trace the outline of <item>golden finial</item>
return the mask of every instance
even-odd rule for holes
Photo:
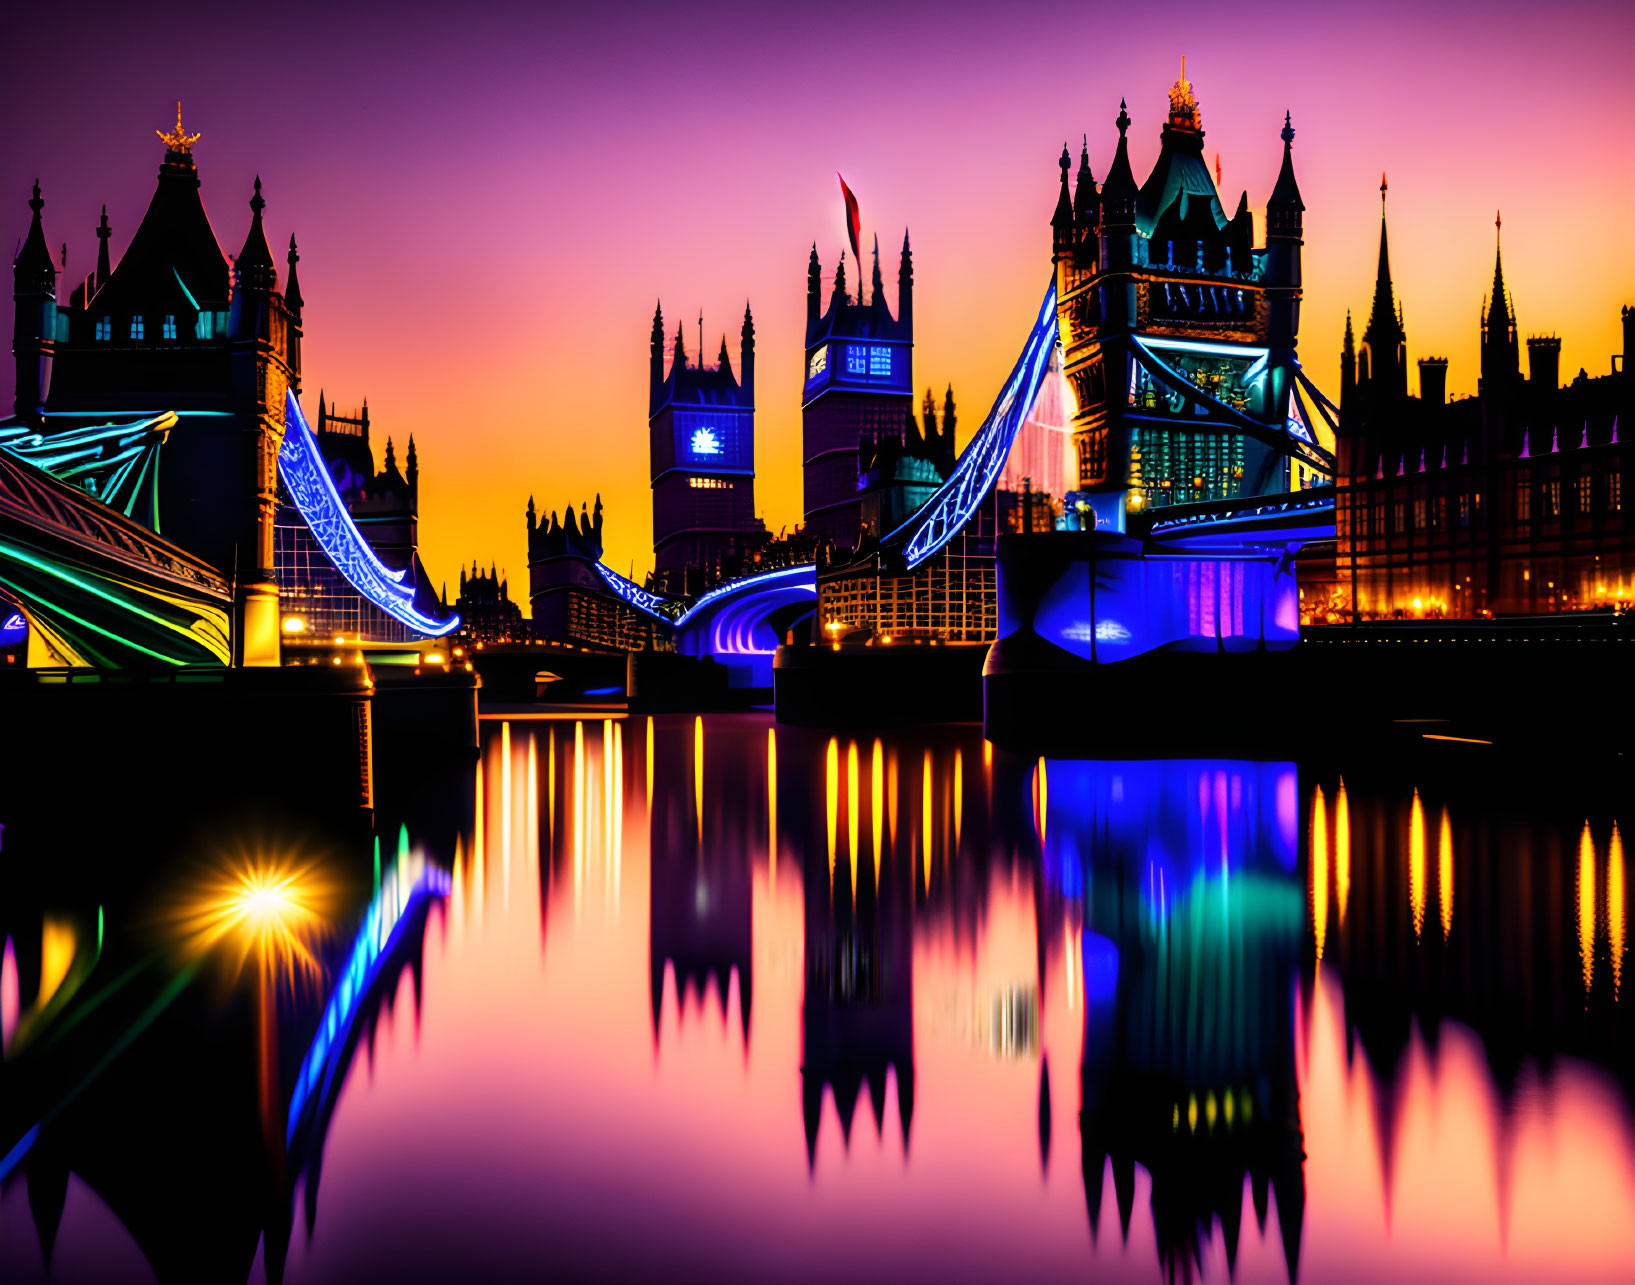
[[[189,154],[194,143],[202,136],[198,132],[190,134],[185,132],[182,122],[181,102],[178,100],[176,125],[174,131],[170,132],[156,130],[156,134],[167,144],[169,150],[184,154]]]
[[[1181,61],[1181,75],[1169,91],[1171,104],[1170,121],[1172,125],[1186,126],[1194,129],[1198,127],[1198,101],[1185,74],[1185,55]]]

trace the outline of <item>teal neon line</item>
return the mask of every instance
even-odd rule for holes
[[[202,311],[193,295],[188,289],[180,276],[179,271],[173,265],[173,274],[178,284],[187,298],[190,305],[194,308],[195,312]]]

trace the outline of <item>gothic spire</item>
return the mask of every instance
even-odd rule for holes
[[[815,323],[822,312],[821,293],[821,267],[814,241],[810,254],[808,266],[808,295],[807,299],[808,325]]]
[[[243,246],[234,266],[236,281],[240,288],[271,292],[276,286],[276,268],[264,230],[262,216],[265,202],[261,194],[261,181],[258,175],[254,182],[254,192],[249,204],[252,211],[252,221]]]
[[[878,234],[874,234],[872,278],[871,284],[872,298],[875,304],[879,305],[883,299],[883,279],[880,264]]]
[[[14,277],[20,292],[25,283],[32,290],[50,291],[54,295],[55,288],[56,266],[52,259],[43,231],[42,211],[44,203],[37,178],[33,185],[31,198],[28,203],[32,212],[30,227],[14,261]]]
[[[908,231],[906,226],[899,267],[898,322],[912,336],[913,312],[913,265]]]
[[[1072,230],[1074,223],[1074,210],[1069,178],[1072,162],[1068,146],[1065,142],[1058,162],[1061,171],[1059,196],[1051,220],[1051,225],[1059,239],[1065,239]]]
[[[679,322],[674,349],[674,357],[672,365],[672,373],[686,369],[686,357],[684,343],[684,324]]]
[[[108,222],[106,205],[103,204],[100,219],[96,232],[99,242],[95,281],[96,288],[100,288],[111,275],[109,242],[111,235],[111,229]]]
[[[299,257],[295,237],[291,234],[287,259],[289,269],[285,294],[286,305],[291,311],[298,312],[303,308],[303,300],[299,286],[296,267]]]
[[[1292,158],[1292,142],[1295,135],[1290,113],[1286,112],[1284,125],[1281,134],[1284,145],[1282,164],[1273,190],[1268,200],[1268,209],[1303,211],[1304,207],[1294,173]]]
[[[1101,192],[1104,222],[1116,220],[1120,226],[1127,226],[1134,223],[1135,205],[1139,189],[1132,172],[1127,151],[1127,131],[1130,121],[1125,102],[1121,99],[1120,112],[1115,122],[1119,132],[1119,139],[1112,164]]]
[[[1095,221],[1095,210],[1098,203],[1098,194],[1088,158],[1087,133],[1083,140],[1078,170],[1075,182],[1074,205],[1074,221],[1082,229],[1092,226]]]
[[[845,268],[844,252],[842,252],[835,277],[834,291],[843,302],[849,302],[846,291]]]
[[[1511,312],[1510,298],[1502,275],[1502,215],[1496,212],[1495,226],[1496,236],[1495,270],[1490,303],[1485,321],[1488,334],[1498,342],[1504,342],[1514,321]]]
[[[1380,239],[1375,291],[1369,321],[1363,336],[1364,341],[1376,355],[1385,347],[1394,348],[1406,339],[1397,316],[1390,271],[1385,203],[1388,186],[1386,177],[1383,173],[1380,187],[1382,206]]]

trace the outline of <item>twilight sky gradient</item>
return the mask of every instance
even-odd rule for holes
[[[799,397],[806,252],[814,239],[830,273],[845,238],[834,172],[843,171],[860,199],[865,232],[895,252],[908,225],[916,257],[917,386],[954,384],[964,442],[983,419],[1049,277],[1049,228],[1061,143],[1088,130],[1094,174],[1106,175],[1120,96],[1129,98],[1132,162],[1145,177],[1181,54],[1199,97],[1208,155],[1221,154],[1227,207],[1247,188],[1261,238],[1284,108],[1293,110],[1297,171],[1307,208],[1302,356],[1319,385],[1335,391],[1345,309],[1366,321],[1377,241],[1379,172],[1390,172],[1392,261],[1413,358],[1446,354],[1452,394],[1475,391],[1478,312],[1492,273],[1494,209],[1503,208],[1507,274],[1523,333],[1560,333],[1563,373],[1607,371],[1622,303],[1634,303],[1635,107],[1635,11],[1627,3],[1398,5],[939,3],[320,6],[69,9],[41,4],[6,19],[10,55],[0,82],[0,236],[11,246],[27,227],[27,184],[39,175],[51,244],[68,240],[70,279],[94,267],[96,212],[105,200],[120,254],[147,205],[178,96],[197,144],[206,204],[225,251],[242,245],[252,177],[262,175],[272,244],[298,236],[306,307],[305,398],[314,416],[320,387],[345,408],[368,396],[377,433],[420,446],[422,553],[434,580],[456,580],[461,559],[498,560],[526,601],[523,511],[531,491],[544,511],[603,494],[610,564],[642,574],[652,561],[645,425],[647,336],[656,297],[695,344],[700,307],[711,354],[727,329],[734,363],[744,298],[754,303],[758,333],[758,506],[774,530],[800,519]],[[13,370],[5,362],[0,394],[9,408]]]

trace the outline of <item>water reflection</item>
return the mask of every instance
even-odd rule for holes
[[[743,716],[505,720],[485,725],[482,762],[438,786],[382,799],[386,862],[341,914],[322,994],[280,999],[277,1049],[287,1128],[270,1170],[255,1105],[254,1011],[188,988],[111,1063],[97,1094],[55,1114],[0,1191],[0,1276],[104,1279],[135,1263],[167,1279],[476,1279],[548,1273],[556,1277],[1068,1279],[1216,1279],[1535,1278],[1545,1270],[1607,1280],[1635,1273],[1631,1047],[1621,994],[1627,914],[1623,843],[1610,792],[1545,795],[1426,766],[1232,761],[1018,761],[964,728],[830,737]],[[51,1104],[25,1070],[60,1018],[142,957],[121,904],[104,948],[95,896],[31,884],[2,907],[0,1154]],[[95,1063],[112,1029],[87,1019],[75,1057]]]

